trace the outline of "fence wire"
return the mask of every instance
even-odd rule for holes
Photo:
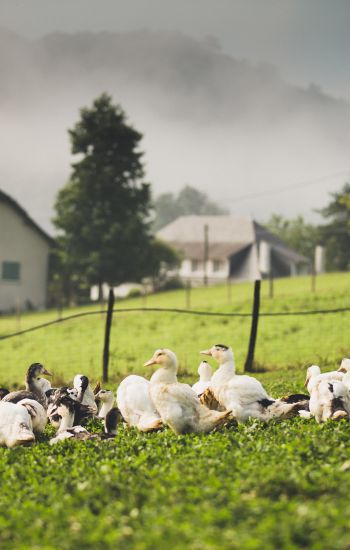
[[[147,368],[143,368],[143,364],[158,347],[167,347],[175,351],[179,358],[181,379],[190,382],[194,380],[200,360],[199,351],[218,343],[231,345],[234,349],[238,372],[242,372],[248,345],[251,323],[251,313],[239,312],[192,311],[175,308],[115,308],[111,332],[109,374],[111,384],[117,383],[123,376],[132,373],[147,374]],[[77,372],[85,373],[93,380],[101,379],[102,369],[102,358],[106,311],[94,311],[81,313],[0,337],[0,384],[21,383],[28,364],[39,361],[55,374],[54,383],[69,383]],[[349,327],[350,308],[336,308],[325,310],[264,312],[260,314],[254,364],[259,368],[269,369],[316,363],[323,365],[336,364],[342,357],[350,355]]]

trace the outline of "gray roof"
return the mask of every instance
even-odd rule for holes
[[[255,242],[258,244],[262,240],[267,241],[275,252],[287,260],[297,263],[310,263],[308,259],[290,248],[280,239],[249,217],[218,216],[207,216],[192,215],[188,216],[181,216],[158,231],[157,237],[167,242],[182,253],[185,257],[195,259],[204,259],[204,227],[208,225],[209,256],[214,259],[220,259],[229,257]]]
[[[262,240],[269,242],[273,249],[274,250],[287,259],[293,262],[300,263],[310,263],[309,259],[290,248],[280,239],[275,235],[271,233],[265,228],[256,222],[254,222],[254,226],[257,239],[258,243]]]
[[[255,241],[254,229],[252,221],[250,217],[214,216],[207,216],[192,215],[188,216],[181,216],[157,232],[157,237],[168,242],[198,242],[203,243],[204,237],[204,226],[208,225],[208,238],[209,242],[226,243],[251,243]]]

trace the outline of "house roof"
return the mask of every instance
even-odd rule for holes
[[[216,216],[205,216],[191,215],[189,216],[181,216],[160,230],[157,234],[158,237],[167,241],[172,241],[187,242],[187,241],[203,243],[204,237],[204,226],[207,225],[209,229],[209,242],[226,243],[252,243],[255,239],[254,229],[252,221],[249,217]]]
[[[222,243],[217,242],[213,243],[209,243],[208,250],[208,256],[214,260],[221,260],[225,259],[247,247],[247,243]],[[204,242],[191,242],[171,241],[167,241],[171,246],[177,250],[186,258],[202,261],[204,258]]]
[[[218,216],[204,216],[192,215],[188,216],[181,216],[157,232],[157,237],[164,240],[182,252],[186,258],[203,259],[204,255],[204,227],[208,225],[209,256],[214,259],[220,259],[229,257],[251,244],[258,243],[263,240],[268,242],[276,253],[282,256],[287,260],[297,263],[309,263],[308,259],[290,248],[280,239],[249,217]]]
[[[287,259],[294,262],[299,263],[310,263],[309,259],[290,248],[280,239],[275,235],[271,233],[265,228],[256,222],[253,222],[254,224],[255,231],[258,242],[263,240],[269,242],[274,250]]]
[[[0,202],[7,204],[9,206],[22,217],[23,221],[41,236],[45,240],[51,245],[54,243],[54,239],[41,228],[29,215],[19,204],[19,203],[6,193],[0,189]]]

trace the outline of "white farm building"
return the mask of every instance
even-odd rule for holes
[[[178,251],[182,258],[178,274],[183,281],[190,281],[194,284],[201,284],[207,278],[208,283],[214,283],[230,279],[251,281],[269,276],[280,277],[307,273],[310,268],[310,261],[285,245],[281,240],[249,217],[217,216],[205,216],[192,215],[180,217],[158,231],[157,237],[166,242]]]
[[[47,300],[48,280],[48,266],[50,250],[53,243],[52,238],[37,225],[17,202],[4,192],[0,190],[0,312],[12,311],[17,308],[26,309],[40,309],[45,308]]]

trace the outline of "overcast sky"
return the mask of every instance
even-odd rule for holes
[[[265,126],[251,128],[249,120],[242,132],[237,124],[200,127],[191,120],[176,121],[176,117],[162,117],[157,111],[158,89],[155,94],[156,109],[153,113],[142,95],[146,89],[141,83],[141,97],[133,98],[134,90],[106,85],[108,78],[103,81],[96,75],[94,87],[83,79],[74,87],[69,79],[61,96],[58,88],[45,88],[46,82],[37,82],[34,91],[37,101],[16,99],[16,80],[11,108],[0,102],[0,141],[3,153],[0,163],[0,187],[14,196],[44,227],[49,228],[54,197],[69,175],[69,158],[67,130],[77,119],[79,107],[90,103],[95,96],[106,88],[117,101],[122,102],[136,127],[144,133],[144,146],[147,171],[155,194],[171,190],[177,191],[187,182],[206,192],[215,200],[229,206],[233,213],[255,215],[262,221],[276,211],[290,217],[301,213],[309,219],[318,219],[312,210],[323,207],[329,199],[329,193],[338,190],[350,172],[349,148],[350,137],[343,139],[343,133],[350,127],[341,115],[320,132],[316,119],[309,118],[310,112],[286,110],[272,129]],[[306,89],[312,82],[321,87],[327,95],[350,101],[350,0],[42,0],[0,0],[0,25],[30,39],[36,39],[51,32],[104,31],[126,32],[142,29],[177,31],[201,40],[206,39],[234,58],[274,65],[283,79]],[[275,193],[277,188],[314,180],[314,185],[289,192]],[[274,99],[261,97],[261,89],[252,88],[262,113]],[[45,111],[46,97],[53,104]],[[232,200],[249,195],[241,203]],[[167,103],[172,101],[172,94],[166,93]],[[346,128],[341,129],[340,119]]]
[[[144,28],[172,30],[181,30],[187,34],[197,37],[214,36],[219,40],[223,50],[237,57],[246,57],[252,60],[263,61],[277,65],[290,81],[304,83],[315,82],[333,94],[350,99],[350,0],[122,0],[0,0],[2,25],[29,37],[36,37],[52,31],[65,31],[72,32],[80,30],[104,31],[123,31]]]

